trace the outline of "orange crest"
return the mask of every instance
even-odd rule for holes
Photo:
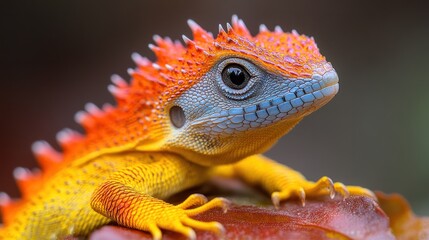
[[[163,137],[160,115],[158,110],[163,108],[170,102],[191,87],[221,59],[230,56],[240,57],[251,60],[267,70],[291,78],[308,78],[319,69],[326,67],[325,58],[320,54],[316,44],[313,39],[295,32],[285,34],[278,26],[272,33],[262,24],[258,35],[252,36],[241,19],[233,16],[232,25],[228,24],[226,30],[219,26],[219,33],[216,38],[193,21],[189,19],[188,23],[193,33],[193,40],[183,36],[186,48],[180,42],[165,38],[154,36],[155,45],[148,45],[157,56],[157,61],[153,62],[135,53],[131,56],[138,66],[134,69],[130,69],[129,74],[133,77],[130,84],[115,74],[112,78],[113,85],[109,85],[109,90],[115,97],[118,103],[117,108],[106,104],[101,110],[92,104],[87,104],[86,111],[76,114],[76,120],[83,125],[86,131],[86,135],[82,136],[71,130],[62,131],[57,137],[64,150],[64,159],[71,160],[95,152],[135,143],[147,139],[158,139]]]

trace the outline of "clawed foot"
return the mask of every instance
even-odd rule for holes
[[[329,178],[325,176],[321,178],[316,182],[305,181],[300,184],[293,184],[285,185],[286,187],[280,191],[273,192],[271,196],[272,201],[275,207],[278,208],[280,204],[280,202],[288,199],[292,197],[298,197],[300,200],[303,206],[305,206],[305,201],[306,197],[313,197],[327,195],[332,199],[339,193],[344,199],[350,195],[362,195],[370,197],[376,199],[375,195],[370,190],[356,186],[346,186],[339,182],[334,182]]]
[[[184,234],[189,239],[196,239],[196,234],[194,229],[209,231],[213,232],[220,236],[224,235],[225,229],[219,222],[204,222],[193,219],[192,217],[196,215],[218,207],[222,208],[225,213],[230,203],[226,198],[215,198],[210,201],[208,201],[206,197],[200,194],[192,194],[183,202],[175,206],[170,206],[174,209],[166,209],[166,211],[170,212],[169,216],[162,216],[155,222],[153,222],[148,225],[148,229],[152,235],[154,239],[162,239],[162,234],[161,229],[166,229]]]

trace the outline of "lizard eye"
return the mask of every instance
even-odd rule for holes
[[[226,97],[230,99],[239,101],[247,99],[253,95],[260,87],[260,81],[262,73],[260,69],[255,65],[251,62],[244,59],[238,58],[228,58],[219,63],[216,69],[217,71],[216,79],[217,85],[222,94]]]
[[[250,75],[246,70],[245,68],[238,64],[229,64],[223,69],[222,74],[222,80],[224,84],[233,89],[243,89],[248,83],[250,79]]]

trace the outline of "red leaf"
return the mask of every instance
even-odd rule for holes
[[[390,231],[388,218],[373,199],[365,197],[353,196],[344,200],[337,198],[333,200],[329,199],[317,200],[308,200],[304,208],[298,201],[287,201],[278,211],[272,207],[248,206],[233,205],[225,215],[219,210],[212,210],[197,217],[198,220],[209,221],[220,221],[226,229],[226,239],[316,239],[395,239]],[[107,239],[111,240],[140,239],[151,239],[150,234],[140,231],[132,230],[118,226],[105,226],[91,235],[91,240]],[[204,231],[197,231],[197,238],[202,239],[218,239],[214,234]],[[164,239],[186,239],[180,234],[164,231]]]

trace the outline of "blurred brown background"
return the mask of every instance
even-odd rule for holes
[[[288,31],[292,29],[315,37],[322,52],[338,71],[341,83],[340,92],[331,103],[305,120],[266,154],[301,171],[310,179],[316,179],[326,174],[335,180],[389,192],[398,192],[408,197],[417,213],[429,215],[429,73],[429,7],[422,1],[328,1],[196,1],[69,1],[1,1],[0,6],[0,116],[0,191],[5,191],[16,197],[18,193],[12,177],[12,171],[16,166],[37,167],[29,147],[34,140],[43,139],[55,144],[55,133],[64,127],[79,129],[72,116],[89,101],[99,104],[113,101],[106,89],[111,74],[118,73],[128,79],[126,69],[134,66],[129,55],[135,51],[154,59],[147,46],[154,33],[178,39],[184,33],[191,36],[185,20],[191,18],[210,31],[217,32],[217,24],[229,22],[233,13],[244,19],[251,32],[256,33],[260,23],[264,23],[271,29],[278,24]]]

